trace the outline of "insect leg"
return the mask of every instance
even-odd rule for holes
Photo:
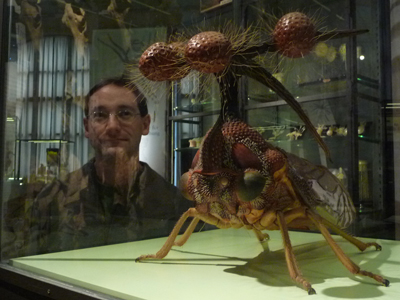
[[[179,240],[174,242],[174,245],[177,246],[181,246],[185,244],[193,232],[195,230],[196,226],[200,220],[199,218],[195,217],[191,222],[188,227],[185,231],[183,235],[179,238]]]
[[[271,210],[264,213],[260,219],[260,220],[253,224],[254,228],[261,231],[261,230],[265,229],[272,230],[277,230],[278,228],[276,225],[275,220],[276,222],[276,212],[275,212]]]
[[[197,217],[201,220],[209,224],[214,225],[218,228],[223,229],[230,228],[232,227],[230,223],[228,222],[222,222],[221,220],[210,214],[198,214]],[[243,226],[244,225],[240,225],[238,226]],[[236,227],[238,228],[240,227]]]
[[[270,251],[268,242],[270,238],[270,236],[266,233],[264,233],[257,229],[254,228],[252,229],[260,243],[265,252],[269,252]]]
[[[353,274],[366,276],[371,278],[386,286],[389,286],[390,282],[382,277],[376,274],[367,271],[361,270],[359,266],[352,261],[344,252],[334,240],[330,234],[328,230],[318,216],[311,212],[312,211],[307,211],[307,214],[310,220],[315,224],[326,240],[338,258],[347,269]]]
[[[174,242],[181,228],[184,224],[185,222],[188,217],[195,217],[199,214],[195,208],[189,208],[180,218],[174,227],[172,231],[164,244],[160,250],[155,254],[142,255],[134,260],[137,262],[147,259],[161,259],[163,258],[167,255],[174,244]]]
[[[374,242],[366,243],[363,242],[351,235],[347,233],[346,232],[330,222],[322,218],[322,223],[330,229],[337,234],[338,234],[344,238],[357,247],[360,251],[364,251],[366,249],[370,247],[375,247],[375,249],[379,251],[383,248],[378,244]]]
[[[305,290],[307,290],[309,295],[316,293],[314,289],[312,288],[310,283],[304,278],[299,268],[295,257],[293,251],[291,243],[287,226],[284,215],[280,210],[276,212],[278,224],[281,232],[284,245],[285,255],[290,277],[299,284],[302,285]]]
[[[269,240],[270,237],[269,236],[267,233],[264,233],[257,229],[253,228],[253,232],[254,232],[258,240],[261,242],[268,240]]]

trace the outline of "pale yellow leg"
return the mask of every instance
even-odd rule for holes
[[[194,217],[199,214],[195,208],[191,208],[183,214],[174,227],[167,240],[159,251],[155,254],[142,255],[135,260],[137,262],[147,259],[161,259],[165,257],[167,255],[174,244],[174,242],[181,228],[184,224],[187,218],[190,217]]]
[[[172,231],[164,244],[159,251],[155,254],[142,255],[135,260],[137,262],[147,259],[160,259],[164,258],[175,244],[176,239],[181,229],[188,217],[194,217],[194,219],[191,223],[188,228],[183,235],[183,237],[176,242],[177,245],[183,245],[188,239],[192,233],[199,219],[205,222],[216,226],[219,228],[228,228],[232,226],[228,223],[224,223],[219,219],[211,215],[207,214],[206,215],[198,213],[198,212],[195,208],[191,208],[183,214],[174,227]]]
[[[177,246],[183,246],[187,241],[195,229],[200,219],[196,217],[196,218],[193,219],[184,233],[179,239],[179,240],[174,242],[174,245]]]
[[[219,228],[222,229],[230,228],[232,227],[230,223],[226,223],[212,215],[208,214],[197,214],[196,216],[201,220],[209,224],[214,225]],[[238,225],[240,226],[235,228],[238,228],[244,225]]]
[[[283,212],[278,211],[276,214],[278,223],[282,237],[283,241],[286,260],[289,271],[290,277],[296,282],[302,286],[306,290],[307,290],[309,295],[316,293],[314,289],[312,288],[310,283],[304,278],[297,264],[296,258],[295,258],[290,240],[287,226]]]
[[[374,279],[385,286],[389,286],[390,282],[382,277],[373,273],[359,269],[361,268],[351,260],[336,243],[323,223],[322,218],[310,211],[307,211],[307,214],[310,220],[315,224],[326,240],[338,258],[347,269],[352,273],[356,275],[360,275],[367,276]]]
[[[374,242],[369,243],[365,243],[352,236],[325,219],[322,219],[322,223],[330,229],[337,234],[338,234],[344,238],[357,247],[360,251],[364,251],[366,249],[370,247],[375,247],[376,250],[382,250],[382,247],[378,244]]]
[[[253,228],[253,232],[254,232],[257,238],[260,242],[265,242],[263,241],[269,240],[270,237],[269,236],[267,233],[264,233],[257,229]]]
[[[374,242],[369,243],[365,243],[363,242],[341,229],[337,226],[323,218],[319,218],[323,224],[337,234],[338,234],[357,247],[360,251],[364,251],[366,249],[370,247],[375,247],[376,250],[381,250],[382,248],[380,245]],[[305,217],[307,217],[306,212],[307,208],[301,207],[299,208],[293,209],[289,211],[285,212],[285,219],[288,225],[292,221],[298,218]]]

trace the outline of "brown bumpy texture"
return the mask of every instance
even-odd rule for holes
[[[192,37],[187,44],[185,51],[185,56],[192,68],[204,73],[217,73],[222,71],[229,63],[231,56],[231,43],[222,33],[213,31],[199,33]]]
[[[189,68],[185,68],[184,63],[180,49],[182,46],[176,43],[172,44],[168,44],[161,42],[152,45],[143,53],[139,61],[139,69],[144,76],[148,79],[154,81],[177,80],[186,76],[189,72]]]
[[[234,121],[227,122],[223,125],[223,129],[222,129],[224,136],[228,137],[232,137],[236,142],[240,142],[245,143],[245,141],[251,142],[259,147],[267,149],[267,145],[261,135],[247,124],[241,121],[236,120]]]
[[[299,12],[293,12],[285,15],[279,20],[274,29],[273,33],[274,41],[280,53],[285,56],[292,58],[302,57],[311,51],[315,44],[316,29],[310,18],[304,14]]]
[[[264,154],[267,149],[274,148],[271,144],[266,143],[260,134],[245,123],[237,120],[234,121],[226,122],[222,129],[224,137],[227,142],[231,144],[231,148],[235,144],[240,144],[244,146],[251,151],[253,155],[257,156],[261,161],[263,166],[262,167],[263,171],[268,172],[270,166],[270,162],[266,161],[264,157]],[[243,160],[245,161],[251,157],[246,154],[247,158],[236,157],[236,159]],[[255,167],[253,166],[249,165],[246,167]]]
[[[195,167],[196,168],[201,169],[206,172],[214,172],[221,169],[225,152],[224,149],[224,138],[220,128],[222,122],[220,118],[216,123],[207,133],[204,139],[199,155],[199,159]]]

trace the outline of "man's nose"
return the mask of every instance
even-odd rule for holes
[[[120,127],[120,122],[117,116],[113,114],[110,114],[108,119],[107,122],[107,129],[119,129]]]

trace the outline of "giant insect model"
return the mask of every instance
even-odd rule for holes
[[[186,242],[200,220],[221,228],[246,228],[255,232],[260,242],[269,236],[261,230],[280,230],[290,277],[312,295],[316,292],[303,276],[297,264],[288,233],[288,229],[318,229],[322,234],[338,258],[351,273],[370,277],[388,287],[389,281],[378,275],[363,270],[350,259],[336,243],[329,232],[332,231],[340,235],[362,251],[370,247],[381,250],[381,246],[376,243],[364,243],[342,230],[354,220],[355,212],[350,196],[337,178],[326,167],[313,165],[306,160],[285,152],[269,143],[255,130],[238,118],[238,91],[237,76],[247,75],[266,85],[284,99],[297,112],[324,150],[329,154],[328,149],[297,102],[284,86],[265,69],[258,65],[253,58],[264,51],[276,51],[293,58],[300,57],[308,53],[319,39],[357,34],[365,31],[347,31],[324,34],[315,30],[312,23],[304,14],[296,12],[284,16],[277,24],[273,33],[273,42],[260,45],[250,45],[245,42],[236,47],[220,32],[202,32],[188,41],[185,46],[159,43],[152,45],[144,53],[139,63],[139,68],[146,77],[152,80],[176,79],[186,75],[188,67],[207,73],[215,73],[220,87],[222,105],[218,120],[206,135],[189,171],[181,177],[180,187],[185,197],[195,202],[195,206],[184,213],[178,221],[162,248],[156,254],[139,256],[136,261],[164,258],[174,245],[181,246]],[[193,219],[182,236],[177,239],[181,228],[189,216]]]

